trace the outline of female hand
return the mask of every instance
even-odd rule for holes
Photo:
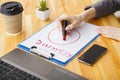
[[[82,17],[78,16],[80,17],[76,16],[67,16],[65,15],[61,17],[58,19],[58,25],[61,29],[62,27],[62,23],[61,25],[62,20],[67,20],[68,21],[68,25],[67,25],[65,30],[68,32],[69,32],[76,27],[78,27],[81,22],[83,21]]]
[[[96,31],[101,34],[105,37],[111,38],[116,40],[120,41],[120,28],[113,27],[109,26],[102,26]]]

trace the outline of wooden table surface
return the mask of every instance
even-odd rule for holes
[[[67,65],[63,68],[65,68],[75,73],[85,77],[91,80],[120,80],[120,42],[115,40],[109,39],[102,36],[100,36],[93,42],[88,46],[76,57]],[[84,11],[84,7],[93,3],[97,2],[99,0],[48,0],[48,5],[51,10],[51,12],[50,16],[48,20],[44,22],[36,18],[35,12],[35,8],[36,10],[38,4],[38,0],[13,0],[21,2],[24,8],[23,15],[23,31],[20,35],[16,36],[11,36],[7,35],[7,34],[4,27],[5,27],[2,16],[2,14],[0,14],[0,57],[1,57],[6,54],[13,49],[17,47],[17,44],[24,40],[24,39],[28,37],[32,34],[36,32],[40,29],[54,20],[59,16],[62,14],[74,15]],[[107,48],[108,48],[108,52],[95,63],[94,65],[90,66],[78,62],[77,58],[86,51],[89,47],[93,45],[94,44],[98,44]],[[114,15],[112,15],[101,18],[87,21],[90,23],[100,26],[106,25],[120,27],[120,25]],[[12,1],[10,0],[0,0],[0,4],[1,4],[7,1]]]

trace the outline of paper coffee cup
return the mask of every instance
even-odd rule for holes
[[[5,24],[5,28],[8,34],[9,33],[11,35],[17,35],[21,33],[22,29],[22,16],[23,8],[21,4],[21,3],[13,1],[9,2],[7,2],[2,4],[0,10],[1,14],[2,12],[4,22]]]

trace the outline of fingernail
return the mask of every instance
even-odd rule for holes
[[[67,27],[66,28],[65,30],[69,30],[71,28]]]

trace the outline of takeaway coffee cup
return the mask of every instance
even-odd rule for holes
[[[21,33],[22,31],[22,16],[23,8],[21,4],[21,3],[13,1],[9,2],[7,2],[2,4],[0,10],[1,14],[3,15],[3,19],[5,24],[5,28],[8,34],[9,33],[11,35],[17,35]]]

